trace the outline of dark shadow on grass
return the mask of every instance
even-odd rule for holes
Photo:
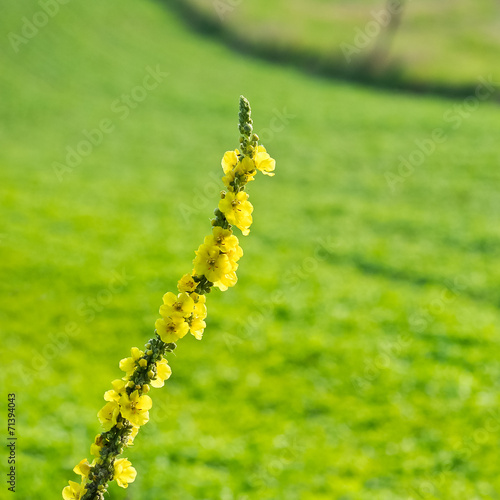
[[[339,266],[348,266],[353,267],[367,275],[379,276],[390,281],[401,282],[420,287],[427,286],[445,287],[455,293],[457,297],[466,297],[474,301],[490,305],[496,307],[500,307],[500,298],[498,295],[486,290],[473,289],[466,287],[457,291],[451,280],[438,276],[426,275],[403,269],[397,269],[383,263],[371,261],[362,255],[357,255],[353,254],[349,255],[336,254],[329,252],[328,261],[332,264]]]
[[[475,95],[478,84],[474,83],[462,85],[454,85],[436,82],[422,82],[410,81],[403,77],[403,67],[399,64],[387,65],[384,71],[372,71],[373,63],[368,58],[347,64],[345,60],[341,54],[326,57],[313,51],[294,47],[281,46],[265,41],[253,41],[246,38],[212,16],[184,0],[157,0],[177,14],[179,18],[192,29],[203,35],[218,40],[237,52],[278,64],[294,67],[306,73],[326,78],[346,81],[382,89],[417,94],[424,94],[453,99],[462,98]],[[499,100],[499,95],[498,91],[491,100]]]

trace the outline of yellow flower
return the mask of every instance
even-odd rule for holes
[[[167,318],[163,318],[157,319],[155,323],[155,327],[162,340],[167,343],[172,343],[183,337],[187,334],[189,327],[182,317],[172,317]]]
[[[197,284],[194,280],[192,275],[190,274],[186,274],[179,280],[178,284],[178,288],[179,292],[192,292],[196,289],[197,285]]]
[[[83,484],[79,484],[73,481],[69,481],[69,486],[64,487],[62,494],[64,500],[80,500],[87,490],[85,489]]]
[[[270,176],[274,176],[276,174],[272,173],[275,169],[275,161],[266,151],[265,146],[258,146],[257,151],[255,155],[255,165],[257,169],[261,171],[266,175]]]
[[[119,407],[117,401],[110,401],[99,411],[97,415],[103,427],[106,432],[110,430],[117,422],[117,418],[119,414]]]
[[[148,422],[149,418],[149,414],[148,410],[152,407],[152,401],[150,397],[146,395],[140,396],[138,391],[136,389],[129,397],[126,393],[121,396],[119,402],[120,406],[120,410],[124,418],[128,420],[135,426],[141,426]]]
[[[94,442],[90,447],[90,453],[94,456],[98,458],[100,456],[100,452],[102,448],[102,438],[101,434],[98,434],[95,438]]]
[[[243,251],[241,247],[237,246],[230,249],[226,252],[226,256],[227,255],[231,265],[231,271],[236,271],[238,267],[237,262],[242,256],[243,255]]]
[[[225,153],[221,162],[222,167],[225,174],[229,172],[235,167],[238,162],[238,157],[239,151],[237,150],[233,150],[235,151],[228,151]]]
[[[225,291],[230,287],[234,286],[237,282],[237,276],[235,272],[231,272],[226,274],[222,276],[220,280],[214,283],[214,286],[218,287],[221,291]]]
[[[125,381],[121,379],[117,379],[112,382],[113,389],[108,391],[104,394],[104,399],[107,401],[118,401],[122,393],[125,391],[126,385]]]
[[[243,253],[241,247],[239,247],[239,242],[238,238],[234,235],[230,229],[224,229],[219,226],[215,226],[212,230],[212,235],[206,236],[204,242],[205,245],[210,246],[216,246],[220,248],[222,252],[227,254],[231,252],[235,252],[237,253],[241,252],[240,257]]]
[[[238,268],[237,260],[242,256],[243,252],[241,247],[237,246],[227,252],[227,254],[231,268],[230,272],[223,274],[217,282],[214,282],[214,286],[218,287],[222,292],[233,286],[237,283],[237,278],[236,271]]]
[[[206,329],[206,323],[201,317],[195,316],[191,319],[190,326],[190,331],[193,336],[198,340],[201,340],[204,332],[205,327]]]
[[[87,460],[88,459],[84,459],[80,461],[80,463],[75,466],[73,470],[76,474],[78,474],[84,478],[88,478],[91,466]]]
[[[131,376],[135,370],[136,366],[136,361],[144,356],[144,352],[135,347],[131,348],[131,357],[124,358],[120,361],[119,366],[121,370],[126,372],[126,376],[124,379]]]
[[[221,276],[232,270],[227,256],[221,252],[219,247],[202,244],[196,252],[196,257],[193,262],[194,262],[195,271],[197,275],[204,275],[209,281],[214,282],[219,280]]]
[[[237,226],[242,232],[244,236],[250,233],[249,228],[252,223],[252,218],[251,214],[253,210],[253,206],[248,200],[248,194],[242,191],[237,193],[227,192],[224,197],[219,202],[218,207],[224,215],[229,223]]]
[[[163,297],[164,304],[161,306],[159,311],[163,318],[173,317],[188,317],[191,315],[194,305],[194,301],[187,293],[183,292],[176,296],[173,292],[168,292]]]
[[[137,474],[136,470],[128,459],[124,458],[115,460],[114,465],[114,475],[113,479],[117,481],[118,486],[123,488],[127,488],[129,483],[133,482],[135,479]]]
[[[190,295],[194,298],[195,304],[193,314],[189,321],[190,327],[190,332],[196,339],[201,340],[203,335],[204,329],[206,328],[206,324],[204,320],[207,316],[206,299],[205,295],[199,295],[194,293]]]
[[[236,175],[235,170],[232,170],[222,177],[222,180],[224,184],[230,191],[234,191],[234,185],[231,184],[235,181]]]
[[[222,160],[222,164],[224,171],[223,181],[230,191],[234,191],[235,187],[233,183],[237,178],[239,181],[239,185],[243,185],[253,180],[256,173],[256,167],[254,162],[251,157],[245,156],[239,160],[235,152],[227,152]]]
[[[133,426],[132,430],[128,438],[127,445],[128,446],[133,446],[133,443],[136,436],[138,434],[139,428],[138,426]]]
[[[195,303],[193,314],[202,318],[202,319],[206,318],[207,314],[206,301],[206,296],[204,295],[192,294],[193,299]]]
[[[162,358],[156,365],[157,371],[157,375],[155,379],[150,382],[151,387],[159,388],[164,386],[164,381],[168,379],[172,375],[172,371],[166,359]]]
[[[230,229],[224,229],[216,225],[213,229],[212,235],[205,237],[204,244],[208,246],[216,246],[227,255],[230,267],[226,269],[226,273],[221,275],[218,280],[214,282],[214,285],[224,291],[229,287],[236,285],[237,279],[235,272],[238,267],[237,261],[242,257],[243,251],[239,244],[238,238],[234,235]],[[192,327],[190,332],[194,334]],[[191,322],[191,328],[193,325]]]
[[[253,180],[256,173],[256,166],[253,160],[249,156],[245,156],[239,162],[236,167],[234,171],[236,176],[239,176],[242,180],[244,184]]]

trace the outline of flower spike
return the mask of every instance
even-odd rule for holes
[[[184,274],[178,282],[178,293],[167,292],[164,296],[155,325],[155,336],[146,343],[144,350],[133,347],[130,352],[131,356],[120,360],[119,367],[124,374],[123,378],[114,380],[111,389],[104,393],[106,403],[97,415],[104,431],[97,435],[90,448],[90,453],[94,458],[90,464],[85,458],[74,467],[74,472],[81,476],[80,483],[72,481],[62,491],[63,500],[103,500],[110,481],[116,481],[119,487],[126,488],[135,480],[137,472],[128,459],[119,457],[127,447],[132,445],[140,428],[148,422],[152,401],[149,395],[150,389],[162,387],[172,372],[165,355],[175,350],[177,341],[190,333],[198,340],[202,338],[206,325],[207,308],[205,295],[214,287],[224,291],[236,284],[239,261],[243,254],[238,238],[233,232],[234,225],[246,236],[250,230],[253,207],[245,190],[246,184],[253,180],[258,171],[274,176],[275,162],[258,142],[259,138],[253,131],[250,105],[247,99],[241,95],[239,103],[240,150],[226,151],[222,160],[224,190],[215,212],[211,232],[196,251],[191,273]]]

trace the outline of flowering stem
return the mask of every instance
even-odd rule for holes
[[[89,482],[84,486],[88,491],[80,498],[83,500],[101,500],[104,498],[103,493],[108,489],[108,482],[112,480],[114,475],[114,462],[116,457],[121,454],[126,446],[133,428],[129,421],[118,415],[116,425],[112,427],[110,431],[102,433],[99,440],[99,446],[101,447],[100,458],[91,470],[88,475]],[[175,343],[165,343],[158,336],[149,340],[145,347],[150,354],[145,358],[149,363],[144,367],[137,367],[130,379],[134,385],[126,388],[126,392],[130,395],[136,387],[140,387],[149,382],[147,374],[152,365],[163,358],[167,352],[172,352],[176,347]]]
[[[162,317],[155,322],[155,337],[147,341],[144,352],[135,347],[131,349],[131,357],[120,360],[120,367],[127,375],[112,382],[113,389],[106,392],[103,398],[108,402],[97,414],[105,431],[96,437],[89,451],[95,458],[91,464],[85,458],[73,470],[81,476],[81,484],[71,481],[63,491],[63,500],[103,500],[109,481],[116,480],[119,486],[126,488],[136,478],[136,470],[126,458],[118,458],[133,441],[140,427],[148,422],[152,401],[148,394],[151,387],[162,387],[172,373],[165,356],[176,348],[176,342],[190,331],[199,341],[203,336],[206,315],[205,296],[214,286],[223,291],[236,284],[237,261],[244,254],[232,229],[234,225],[247,235],[252,221],[252,206],[244,190],[247,183],[253,180],[258,170],[269,176],[274,175],[275,162],[258,142],[259,138],[254,132],[249,102],[241,95],[240,99],[239,122],[241,152],[237,150],[226,152],[222,161],[224,173],[223,181],[228,191],[221,191],[221,197],[212,222],[212,233],[197,250],[192,273],[184,275],[178,283],[179,294],[165,293],[159,313]]]

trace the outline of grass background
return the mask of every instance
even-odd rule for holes
[[[118,362],[134,345],[142,346],[150,336],[161,298],[191,266],[194,251],[209,229],[209,219],[216,203],[222,153],[237,146],[237,104],[240,93],[251,99],[256,130],[277,162],[277,176],[259,179],[249,187],[255,218],[250,236],[241,240],[245,251],[236,288],[208,296],[209,323],[202,343],[186,337],[170,360],[174,374],[163,389],[154,391],[151,419],[126,455],[138,470],[137,480],[126,491],[111,485],[111,499],[382,499],[497,499],[500,486],[496,461],[500,435],[498,313],[500,300],[498,258],[498,107],[485,101],[458,122],[452,121],[463,101],[397,94],[309,77],[297,71],[242,57],[216,41],[194,34],[161,2],[114,1],[67,4],[16,53],[7,38],[41,9],[35,1],[12,4],[2,10],[0,92],[2,96],[0,140],[2,342],[4,410],[7,392],[17,393],[18,475],[16,496],[27,500],[57,498],[68,479],[77,478],[70,469],[84,457],[99,427],[96,416],[111,380],[120,376]],[[75,148],[105,118],[115,127],[86,157],[59,180],[53,162],[64,162],[67,147]],[[398,174],[399,156],[407,157],[439,127],[447,139],[392,190],[386,173]],[[127,118],[113,110],[124,95],[137,95],[149,67],[169,74],[140,102],[132,101]]]

